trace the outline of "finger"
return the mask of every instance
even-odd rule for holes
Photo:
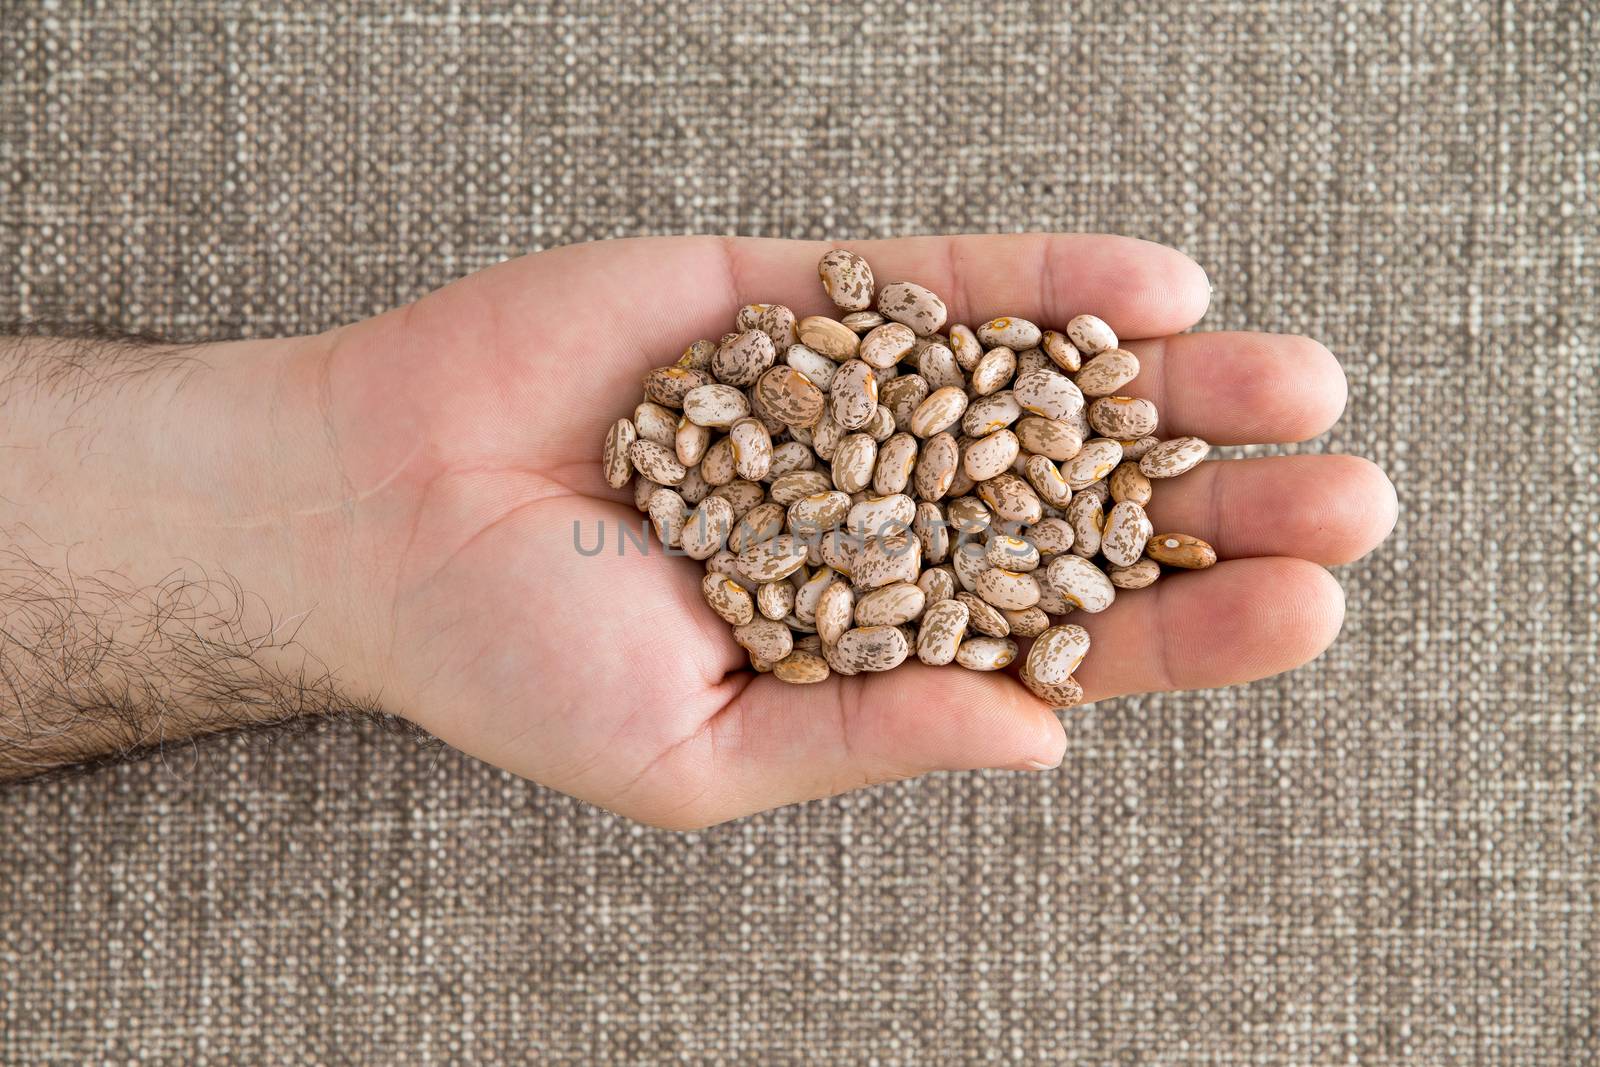
[[[799,315],[832,310],[815,272],[817,260],[830,243],[737,238],[681,237],[600,242],[571,246],[501,264],[442,291],[439,298],[459,301],[444,318],[474,331],[469,345],[518,351],[539,362],[538,395],[511,398],[517,413],[556,396],[562,401],[541,420],[528,420],[526,439],[518,442],[527,460],[542,466],[588,463],[606,424],[618,416],[617,396],[637,397],[643,372],[676,361],[684,346],[698,338],[715,339],[730,329],[741,303],[773,301],[786,303]],[[1019,315],[1060,326],[1082,311],[1092,311],[1128,337],[1185,329],[1203,313],[1210,295],[1204,272],[1191,260],[1171,248],[1117,236],[1036,234],[918,238],[844,243],[868,256],[880,281],[903,278],[926,284],[951,302],[951,321],[980,322],[999,313]]]
[[[1161,419],[1159,436],[1195,435],[1217,444],[1272,443],[1306,440],[1327,430],[1341,417],[1347,398],[1347,382],[1339,364],[1326,347],[1307,337],[1243,332],[1195,333],[1127,345],[1140,359],[1140,375],[1122,391],[1129,395],[1147,398],[1156,404]]]
[[[1364,458],[1341,455],[1298,455],[1208,462],[1175,479],[1157,481],[1147,512],[1157,530],[1190,533],[1211,543],[1222,557],[1289,556],[1328,566],[1346,564],[1370,552],[1388,536],[1397,521],[1396,490],[1382,470]]]
[[[1190,258],[1166,246],[1116,235],[1031,233],[1027,234],[934,236],[837,243],[731,239],[725,246],[738,303],[773,301],[788,303],[798,313],[838,313],[825,295],[816,276],[816,261],[831,247],[845,247],[865,257],[880,288],[891,281],[913,281],[928,288],[946,302],[950,321],[974,326],[998,315],[1016,315],[1059,329],[1078,313],[1093,313],[1108,322],[1121,338],[1164,336],[1188,328],[1202,316],[1209,302],[1210,286],[1202,269]]]
[[[757,811],[935,771],[982,768],[1041,769],[1058,765],[1065,751],[1065,735],[1059,720],[1008,675],[929,667],[914,661],[889,673],[844,677],[836,675],[816,685],[788,685],[767,674],[756,678],[711,724],[711,737],[697,751],[715,766],[699,768],[712,786],[688,804],[651,818],[667,825],[702,825]]]
[[[823,291],[816,270],[818,258],[831,247],[847,247],[867,257],[879,284],[905,279],[927,286],[947,302],[951,322],[976,324],[1001,314],[1017,315],[1060,327],[1078,313],[1096,313],[1124,338],[1161,336],[1188,328],[1206,311],[1210,289],[1204,271],[1186,255],[1165,246],[1121,236],[1082,234],[1019,234],[922,237],[856,242],[797,241],[753,238],[685,237],[631,239],[569,246],[502,264],[471,279],[509,320],[537,325],[546,318],[587,324],[590,340],[629,341],[649,358],[642,367],[670,362],[686,343],[702,337],[715,339],[731,328],[737,307],[752,302],[783,302],[798,314],[838,313]]]
[[[1237,684],[1283,672],[1316,658],[1334,640],[1342,623],[1345,599],[1337,582],[1322,568],[1300,559],[1265,557],[1225,562],[1204,571],[1167,576],[1149,589],[1122,594],[1109,610],[1097,615],[1072,614],[1069,621],[1083,625],[1091,634],[1091,651],[1077,673],[1089,701],[1135,692],[1205,688]]]

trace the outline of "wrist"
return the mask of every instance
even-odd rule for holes
[[[204,731],[262,719],[264,702],[275,719],[339,702],[371,700],[379,672],[368,636],[375,591],[354,547],[350,494],[340,475],[339,442],[331,439],[319,412],[319,386],[331,347],[329,336],[138,349],[45,340],[0,341],[6,371],[0,401],[8,460],[0,474],[0,524],[10,556],[66,590],[103,589],[103,603],[78,606],[77,639],[98,641],[100,666],[91,686],[79,677],[70,686],[113,691],[144,686],[141,674],[160,676],[167,689],[210,707],[160,708],[167,725],[179,709]],[[174,672],[209,670],[222,678],[179,678]],[[26,586],[3,592],[15,604]],[[213,654],[227,663],[202,663]]]
[[[146,526],[172,539],[156,553],[178,548],[231,574],[263,613],[257,628],[271,626],[277,644],[292,645],[291,654],[306,654],[343,682],[354,699],[367,699],[381,673],[373,658],[376,608],[380,598],[368,557],[360,548],[360,488],[350,483],[343,457],[353,444],[328,414],[328,369],[338,332],[326,335],[218,345],[206,353],[207,371],[171,396],[170,418],[183,428],[174,443],[147,441],[147,451],[167,458],[154,472],[172,495],[145,510]]]

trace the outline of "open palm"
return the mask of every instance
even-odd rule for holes
[[[650,823],[686,827],[936,769],[1052,767],[1065,749],[1060,720],[1012,676],[919,665],[797,688],[751,672],[727,628],[700,600],[701,566],[682,558],[616,551],[616,530],[641,526],[629,492],[608,489],[597,461],[606,427],[635,404],[644,372],[671,363],[691,340],[720,337],[744,302],[784,302],[800,315],[830,311],[813,272],[824,243],[712,238],[662,238],[583,244],[513,260],[450,285],[405,308],[340,332],[323,368],[328,418],[355,502],[352,522],[375,603],[361,640],[381,669],[384,702],[463,750],[545,784]],[[1215,461],[1160,487],[1150,510],[1156,528],[1188,531],[1215,544],[1224,563],[1122,595],[1109,611],[1082,620],[1095,644],[1078,676],[1090,701],[1131,692],[1226,685],[1286,670],[1315,656],[1335,637],[1342,618],[1342,592],[1322,566],[1349,561],[1374,547],[1392,527],[1395,505],[1388,479],[1367,461],[1337,455]],[[1219,444],[1300,440],[1324,431],[1343,411],[1346,383],[1325,348],[1300,337],[1217,333],[1175,336],[1203,314],[1209,291],[1201,269],[1174,250],[1118,237],[1022,235],[853,242],[883,280],[916,280],[947,298],[951,321],[973,324],[1006,313],[1057,326],[1081,311],[1104,317],[1142,361],[1142,375],[1127,391],[1158,403],[1164,436],[1195,434]],[[603,526],[606,550],[590,557],[575,547],[575,523],[590,551]]]

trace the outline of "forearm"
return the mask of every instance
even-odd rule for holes
[[[314,714],[360,699],[340,682],[347,649],[340,635],[339,576],[343,538],[335,443],[328,441],[315,416],[317,340],[250,342],[180,347],[138,343],[12,337],[0,341],[0,693],[0,779],[25,777],[67,764],[167,745],[198,734]]]

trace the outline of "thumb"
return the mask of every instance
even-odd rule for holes
[[[815,685],[788,685],[769,675],[758,676],[709,723],[709,743],[698,748],[710,765],[696,768],[696,777],[710,785],[687,808],[671,814],[670,823],[708,824],[757,811],[935,771],[985,768],[1041,770],[1058,766],[1065,752],[1065,733],[1057,716],[1010,675],[931,667],[914,662],[886,674],[834,677]]]

